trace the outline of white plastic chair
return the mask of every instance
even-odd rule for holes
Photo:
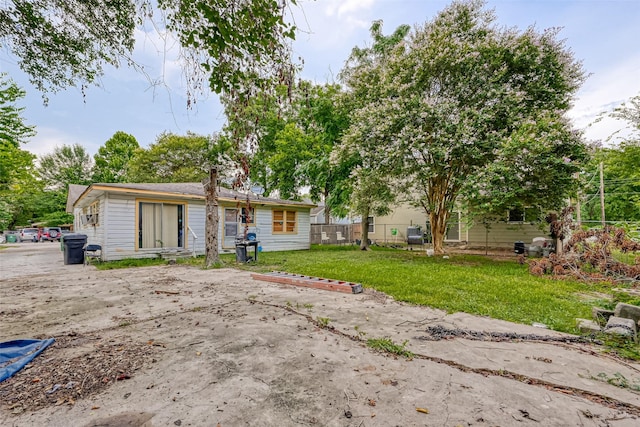
[[[327,244],[329,242],[329,238],[326,233],[327,232],[321,232],[321,243],[324,244],[326,240]]]
[[[337,230],[336,235],[336,239],[338,244],[342,244],[346,239],[339,230],[338,232]]]

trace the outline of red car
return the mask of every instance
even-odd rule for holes
[[[43,242],[46,241],[60,241],[62,234],[60,227],[46,227],[38,229],[37,241]]]

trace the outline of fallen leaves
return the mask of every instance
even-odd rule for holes
[[[153,360],[153,355],[158,351],[156,345],[150,345],[146,342],[134,342],[130,337],[118,336],[111,338],[73,333],[66,336],[56,337],[56,342],[44,351],[40,357],[36,358],[25,368],[12,377],[0,383],[0,404],[15,415],[28,410],[32,411],[48,406],[74,405],[78,399],[96,394],[115,382],[130,379],[134,372]],[[73,353],[74,357],[66,356]]]

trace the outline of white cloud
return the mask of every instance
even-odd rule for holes
[[[355,12],[359,13],[363,10],[371,10],[376,0],[331,0],[329,1],[324,1],[323,3],[326,16],[333,16],[335,15],[339,18],[345,15],[348,15]]]
[[[628,57],[625,61],[608,68],[604,67],[602,72],[590,76],[579,93],[573,109],[571,110],[570,115],[577,127],[585,130],[585,136],[591,140],[604,142],[613,133],[621,131],[620,135],[629,135],[625,130],[626,122],[605,118],[597,123],[595,121],[599,115],[607,112],[636,95],[640,94],[640,81],[637,77],[640,73],[640,54]]]
[[[100,145],[88,140],[79,140],[77,135],[71,135],[57,128],[39,126],[37,129],[37,135],[24,145],[22,148],[40,157],[40,156],[53,153],[56,147],[61,147],[64,145],[69,145],[80,144],[91,154],[96,153]]]

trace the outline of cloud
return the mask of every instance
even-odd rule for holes
[[[375,2],[374,0],[333,0],[325,3],[329,3],[325,7],[328,16],[333,16],[334,14],[339,18],[346,16],[348,17],[352,14],[356,13],[360,14],[363,10],[367,11],[372,9]]]
[[[64,145],[69,145],[80,144],[91,154],[96,153],[100,145],[88,140],[79,140],[77,135],[68,134],[58,128],[46,127],[37,127],[37,135],[24,145],[22,148],[40,157],[41,155],[52,154],[56,147],[61,147]]]
[[[585,135],[588,139],[596,141],[604,141],[615,132],[619,132],[621,136],[626,136],[630,133],[625,130],[627,124],[623,121],[605,118],[596,123],[596,119],[601,115],[608,112],[634,96],[640,94],[640,82],[637,78],[640,73],[640,53],[634,56],[630,56],[624,61],[608,68],[604,67],[602,71],[590,77],[579,92],[573,108],[569,114],[577,128],[585,129]]]

